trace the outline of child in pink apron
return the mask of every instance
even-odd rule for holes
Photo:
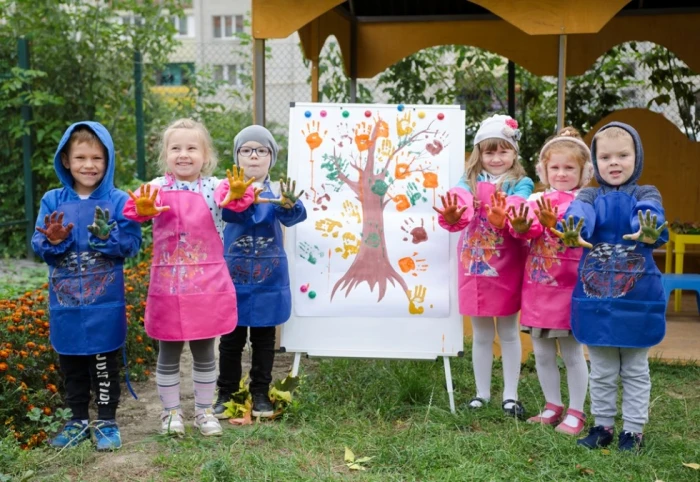
[[[218,163],[209,133],[201,123],[182,118],[169,126],[163,134],[163,147],[160,162],[165,174],[140,188],[136,194],[129,192],[131,198],[124,208],[124,216],[139,222],[153,219],[153,257],[145,317],[145,328],[148,335],[160,341],[156,375],[157,388],[163,407],[161,416],[162,433],[184,435],[184,427],[180,405],[180,359],[184,341],[188,342],[192,353],[195,406],[194,426],[205,436],[220,435],[223,431],[212,410],[216,379],[215,337],[231,332],[237,324],[237,307],[235,290],[223,256],[223,229],[222,208],[242,212],[255,200],[252,185],[254,179],[244,182],[244,172],[235,168],[233,174],[227,171],[228,182],[210,176]],[[216,192],[228,187],[228,193],[219,204],[215,202]]]
[[[481,408],[489,401],[493,358],[492,346],[497,328],[502,350],[504,387],[502,408],[507,415],[521,418],[524,414],[524,408],[518,398],[517,389],[520,370],[521,350],[517,314],[520,309],[522,274],[527,250],[525,242],[512,236],[506,226],[506,211],[509,206],[518,206],[532,193],[534,186],[518,159],[518,141],[520,137],[517,121],[506,115],[495,115],[482,122],[474,140],[474,149],[466,165],[464,178],[443,199],[443,210],[435,209],[439,214],[439,225],[451,232],[461,232],[458,248],[459,303],[461,314],[470,316],[473,329],[472,358],[478,394],[467,403],[470,408]]]
[[[526,203],[511,211],[510,230],[513,235],[530,241],[529,253],[525,265],[520,322],[523,331],[531,334],[537,371],[546,402],[544,410],[536,416],[530,418],[527,422],[556,425],[555,431],[575,436],[583,430],[585,422],[583,409],[588,383],[588,371],[582,347],[571,334],[571,300],[583,248],[567,248],[559,238],[550,231],[560,221],[581,187],[589,183],[593,174],[590,151],[574,127],[567,127],[554,137],[547,141],[541,150],[536,170],[546,190],[531,195]],[[557,363],[557,343],[566,367],[569,392],[569,406],[565,418],[560,388],[560,375]]]

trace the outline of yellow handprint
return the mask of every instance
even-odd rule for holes
[[[406,111],[402,116],[398,116],[396,120],[397,128],[397,132],[400,137],[411,134],[416,125],[416,122],[411,122],[411,111]]]
[[[315,222],[315,229],[322,232],[322,237],[328,237],[330,233],[334,238],[338,238],[339,232],[333,230],[342,227],[342,223],[339,222],[330,218],[326,218]]]
[[[356,205],[350,201],[346,200],[343,204],[344,213],[343,211],[342,216],[355,217],[358,224],[361,223],[361,217]]]
[[[392,141],[388,138],[384,138],[381,142],[379,146],[379,153],[380,155],[389,156],[391,155],[393,146]]]
[[[424,308],[421,306],[416,306],[417,304],[425,302],[425,297],[427,293],[427,288],[421,285],[417,285],[414,291],[408,290],[407,293],[409,300],[409,314],[421,314],[424,312]]]
[[[343,244],[342,248],[335,248],[335,252],[342,253],[342,258],[347,259],[350,255],[354,255],[358,254],[360,247],[360,240],[352,233],[347,232],[343,234]]]

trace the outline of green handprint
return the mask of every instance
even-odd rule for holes
[[[580,233],[583,227],[584,220],[582,217],[576,225],[573,216],[569,216],[568,220],[562,221],[562,231],[559,231],[553,228],[550,228],[551,232],[561,239],[564,245],[571,248],[584,247],[591,249],[593,248],[592,244],[588,243],[581,237]]]
[[[649,209],[643,216],[641,209],[638,212],[638,217],[640,226],[639,231],[633,234],[624,235],[622,239],[638,241],[648,244],[654,244],[668,224],[668,222],[665,222],[657,228],[657,223],[658,219],[657,215],[651,215],[651,211]]]
[[[287,178],[286,183],[284,179],[280,179],[281,193],[280,199],[276,200],[270,200],[270,203],[276,204],[282,207],[287,209],[291,209],[299,198],[304,192],[304,190],[295,195],[296,187],[296,181],[293,181],[289,178]]]
[[[107,240],[117,223],[116,221],[110,221],[110,214],[108,209],[102,210],[98,205],[95,210],[95,214],[93,223],[87,227],[88,231],[101,240]],[[107,243],[89,243],[93,247],[103,246]]]

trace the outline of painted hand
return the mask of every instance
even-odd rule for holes
[[[510,206],[508,210],[508,218],[512,227],[514,231],[520,234],[525,234],[530,230],[533,220],[528,218],[529,208],[524,202],[520,204],[517,214],[514,207]]]
[[[128,194],[135,203],[136,211],[139,216],[152,217],[157,215],[162,212],[169,210],[169,206],[156,207],[155,204],[159,188],[154,186],[151,192],[151,184],[143,184],[140,189],[140,196],[135,195],[132,191],[128,190]]]
[[[550,199],[537,199],[537,205],[540,210],[535,210],[535,214],[542,225],[547,228],[555,228],[557,223],[558,215],[558,206],[552,207]]]
[[[582,229],[584,220],[582,217],[575,226],[574,216],[569,216],[568,220],[563,220],[562,225],[562,231],[559,231],[553,228],[549,228],[551,232],[561,239],[565,246],[572,248],[581,247],[585,247],[591,249],[593,248],[592,244],[588,243],[581,237],[580,233]]]
[[[442,206],[443,204],[443,210],[439,210],[437,207],[433,206],[433,208],[438,214],[442,215],[446,222],[451,225],[456,224],[460,220],[462,215],[467,208],[467,206],[459,207],[458,202],[457,195],[454,193],[452,199],[449,193],[445,196],[441,196]]]
[[[409,299],[409,313],[414,314],[422,314],[424,311],[424,307],[415,305],[425,302],[425,296],[427,292],[427,288],[421,285],[417,285],[414,291],[408,290],[407,294]]]
[[[50,215],[46,215],[44,221],[45,225],[44,228],[36,227],[37,231],[45,235],[48,241],[53,245],[57,245],[66,239],[70,234],[74,226],[73,222],[63,227],[63,220],[64,214],[63,212],[59,213],[55,211]]]
[[[110,222],[110,214],[108,209],[103,210],[98,206],[96,206],[94,220],[92,224],[87,227],[88,231],[101,240],[108,240],[110,233],[118,223],[115,221]]]
[[[498,229],[502,229],[505,227],[506,215],[506,194],[500,191],[498,191],[491,195],[491,206],[486,205],[487,214],[487,218],[490,224]]]
[[[280,179],[281,193],[280,199],[276,200],[271,200],[270,202],[278,205],[286,209],[291,209],[294,205],[298,199],[303,194],[303,190],[297,194],[295,194],[296,188],[296,181],[293,181],[289,178],[287,178],[286,183],[284,179]]]
[[[264,198],[260,198],[260,194],[263,192],[263,188],[254,188],[254,204],[268,203],[269,199]]]
[[[230,169],[226,171],[229,187],[228,193],[226,197],[219,205],[219,207],[225,206],[234,200],[242,199],[247,188],[255,181],[254,177],[250,178],[247,182],[244,179],[244,168],[233,165],[233,174]]]
[[[638,211],[638,216],[640,227],[639,231],[633,234],[624,235],[622,239],[638,241],[648,244],[654,244],[668,224],[668,222],[665,222],[657,228],[657,215],[651,215],[651,211],[649,210],[643,215],[641,210]]]

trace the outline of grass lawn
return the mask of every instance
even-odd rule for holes
[[[700,463],[700,365],[674,366],[651,362],[653,386],[650,420],[646,430],[647,445],[641,455],[618,452],[615,445],[608,451],[590,451],[576,446],[574,439],[546,427],[530,425],[503,417],[499,402],[479,411],[459,410],[455,416],[449,412],[442,362],[327,359],[302,362],[303,383],[291,409],[282,419],[240,428],[225,424],[223,437],[207,440],[189,428],[185,439],[175,440],[152,434],[137,440],[127,440],[120,453],[98,455],[88,444],[60,453],[46,449],[23,452],[1,445],[0,472],[17,477],[27,473],[28,480],[57,481],[61,480],[248,481],[279,480],[436,481],[552,481],[573,480],[608,481],[700,481],[700,471],[682,464]],[[523,368],[519,394],[530,415],[544,405],[532,358]],[[453,360],[457,404],[464,404],[473,394],[474,383],[469,358]],[[350,470],[343,461],[346,446],[358,457],[373,457],[363,465],[367,470]],[[494,365],[494,401],[502,384],[500,362]]]

